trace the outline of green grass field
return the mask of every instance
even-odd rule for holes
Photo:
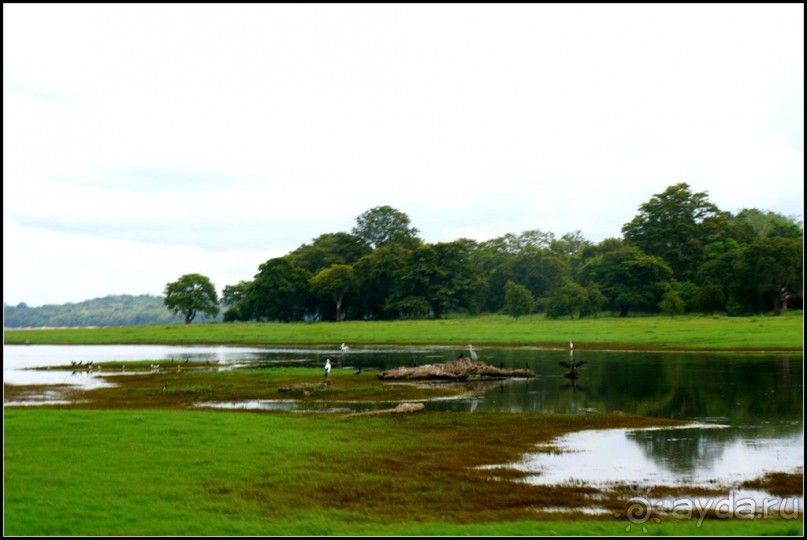
[[[6,535],[82,536],[199,535],[607,535],[648,534],[701,535],[763,534],[801,535],[802,521],[784,519],[683,521],[667,517],[641,525],[613,517],[623,509],[627,495],[612,495],[604,502],[614,514],[603,517],[540,515],[534,509],[561,504],[586,506],[586,491],[576,488],[548,488],[496,480],[474,466],[511,461],[534,444],[575,429],[664,424],[659,420],[601,415],[595,417],[519,414],[428,414],[352,417],[318,414],[272,414],[196,411],[79,410],[5,409],[4,526]]]
[[[584,349],[635,348],[654,350],[803,350],[803,313],[799,311],[778,316],[740,317],[607,317],[577,320],[551,320],[539,315],[514,318],[499,315],[449,318],[441,320],[404,321],[289,323],[217,323],[186,325],[155,325],[97,328],[19,330],[5,329],[4,344],[222,344],[267,345],[296,344],[337,346],[343,342],[353,345],[433,344],[459,345],[568,347],[568,341],[574,341],[575,347]]]

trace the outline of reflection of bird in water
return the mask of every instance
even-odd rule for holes
[[[573,373],[568,373],[563,376],[569,378],[570,382],[560,387],[561,390],[563,390],[571,388],[573,392],[582,391],[580,392],[585,392],[585,388],[579,385],[577,381],[577,373],[571,372]]]
[[[337,357],[337,363],[338,367],[342,367],[342,364],[344,360],[345,354],[348,352],[349,348],[345,343],[342,343],[339,348],[340,348],[341,353],[342,354]]]
[[[468,347],[469,347],[469,351],[470,359],[473,361],[477,361],[477,355],[473,348],[473,346],[469,344]]]

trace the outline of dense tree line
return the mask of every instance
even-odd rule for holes
[[[636,312],[677,314],[687,312],[741,314],[773,312],[803,307],[803,224],[785,216],[748,208],[734,215],[716,208],[704,193],[693,193],[687,183],[678,183],[640,206],[638,215],[622,227],[623,238],[609,238],[595,244],[573,231],[558,238],[553,233],[533,230],[480,242],[468,239],[432,244],[423,241],[405,213],[388,206],[378,206],[359,216],[351,232],[326,233],[290,253],[261,263],[253,280],[223,287],[224,321],[381,320],[416,318],[440,318],[449,313],[505,312],[515,316],[541,311],[549,317],[591,317],[607,310],[623,316]]]
[[[173,324],[182,321],[182,317],[174,316],[166,310],[163,297],[150,295],[111,295],[106,297],[87,300],[82,302],[57,305],[45,305],[37,307],[30,307],[23,302],[15,306],[4,305],[4,327],[9,328],[42,327],[121,326],[148,324],[169,323]]]

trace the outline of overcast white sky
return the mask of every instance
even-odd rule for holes
[[[536,229],[561,235],[578,230],[591,242],[618,236],[643,202],[682,181],[725,211],[756,208],[803,219],[804,145],[804,4],[650,4],[646,5],[430,4],[176,4],[3,4],[3,300],[9,304],[61,304],[116,294],[162,294],[166,283],[188,273],[206,274],[217,288],[254,278],[258,265],[327,233],[349,232],[360,213],[387,204],[407,214],[426,242],[489,238]]]

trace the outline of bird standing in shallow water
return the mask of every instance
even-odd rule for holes
[[[326,362],[324,368],[324,377],[327,379],[331,370],[331,366],[330,359],[326,359]]]
[[[473,346],[469,344],[468,346],[469,348],[470,359],[473,361],[477,361],[477,355],[473,348]]]

